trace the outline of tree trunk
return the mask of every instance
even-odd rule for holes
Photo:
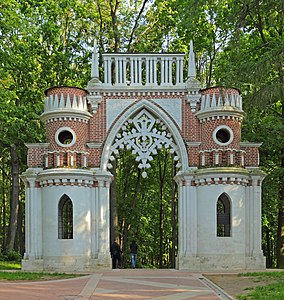
[[[10,213],[9,228],[8,235],[7,250],[10,251],[14,249],[17,229],[18,208],[19,206],[19,168],[20,170],[19,164],[19,160],[18,155],[16,151],[16,146],[12,145],[10,149],[11,158],[12,164],[12,181],[11,188],[10,209]]]
[[[280,176],[279,199],[278,212],[277,245],[277,267],[280,268],[284,268],[284,176]],[[280,92],[280,99],[282,99],[282,124],[284,127],[284,75],[282,62],[280,62],[279,65],[279,70]],[[281,172],[283,175],[284,165],[284,146],[281,151],[281,160],[280,169],[283,171]]]
[[[172,246],[170,255],[171,267],[171,268],[175,268],[176,246],[177,248],[177,199],[176,194],[177,190],[176,187],[177,187],[175,182],[173,178],[172,180],[172,190],[171,215],[172,235]],[[176,172],[175,169],[174,163],[173,162],[172,169],[172,178],[174,177]]]
[[[165,202],[164,195],[164,188],[166,172],[167,162],[167,157],[168,159],[167,152],[162,162],[160,160],[159,163],[159,167],[160,187],[160,218],[159,223],[160,221],[159,232],[160,237],[159,242],[159,268],[162,268],[163,266],[163,250],[164,230],[164,200]],[[163,162],[163,166],[162,164]]]
[[[266,266],[267,268],[271,268],[272,266],[272,255],[271,250],[272,250],[270,246],[271,246],[270,230],[268,226],[266,227],[265,228],[265,232],[266,248],[265,254],[266,256]]]
[[[18,235],[17,233],[18,238],[19,246],[18,250],[23,257],[25,250],[25,241],[24,234],[23,217],[23,208],[22,210],[23,203],[21,202],[19,202],[19,207],[18,218],[17,223],[18,221],[17,231]]]
[[[5,165],[4,159],[2,158],[2,196],[2,236],[3,240],[2,249],[6,249],[6,234],[7,236],[6,229],[6,209],[7,193],[5,189],[6,180]]]
[[[113,175],[113,180],[110,186],[110,244],[119,237],[118,234],[118,221],[117,208],[116,189],[116,165],[117,163],[115,159],[112,163],[113,167],[111,170],[111,174]]]

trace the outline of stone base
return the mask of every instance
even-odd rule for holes
[[[44,270],[43,265],[43,259],[28,258],[26,258],[22,260],[22,271],[29,271],[34,272],[32,271],[39,272]]]
[[[22,271],[37,271],[60,272],[91,272],[99,270],[109,270],[112,268],[110,255],[100,254],[96,258],[68,256],[63,256],[43,257],[43,259],[26,258],[22,260]]]
[[[266,264],[265,257],[261,254],[251,257],[247,257],[241,254],[223,254],[221,255],[202,255],[198,256],[186,255],[179,255],[177,259],[177,269],[181,270],[198,271],[219,271],[242,270],[254,270],[259,269],[261,270],[266,268]]]

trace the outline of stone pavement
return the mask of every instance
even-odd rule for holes
[[[167,270],[137,269],[131,270],[127,269],[121,270],[116,270],[97,272],[90,275],[72,279],[32,282],[0,282],[0,300],[51,300],[55,299],[62,300],[124,300],[145,299],[150,300],[154,299],[161,300],[184,300],[188,299],[199,300],[204,300],[233,299],[224,292],[212,284],[201,275],[184,271],[172,270]]]

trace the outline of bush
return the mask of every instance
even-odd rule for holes
[[[11,251],[7,251],[7,252],[0,253],[0,261],[15,261],[20,262],[22,257],[21,258],[21,254],[19,252],[12,250]]]

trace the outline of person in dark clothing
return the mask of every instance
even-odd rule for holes
[[[132,267],[134,269],[136,268],[136,264],[137,256],[138,247],[137,243],[133,240],[130,246],[130,252]]]
[[[118,267],[120,260],[121,251],[120,248],[119,244],[115,241],[114,241],[111,246],[112,265],[112,268],[115,269]]]

